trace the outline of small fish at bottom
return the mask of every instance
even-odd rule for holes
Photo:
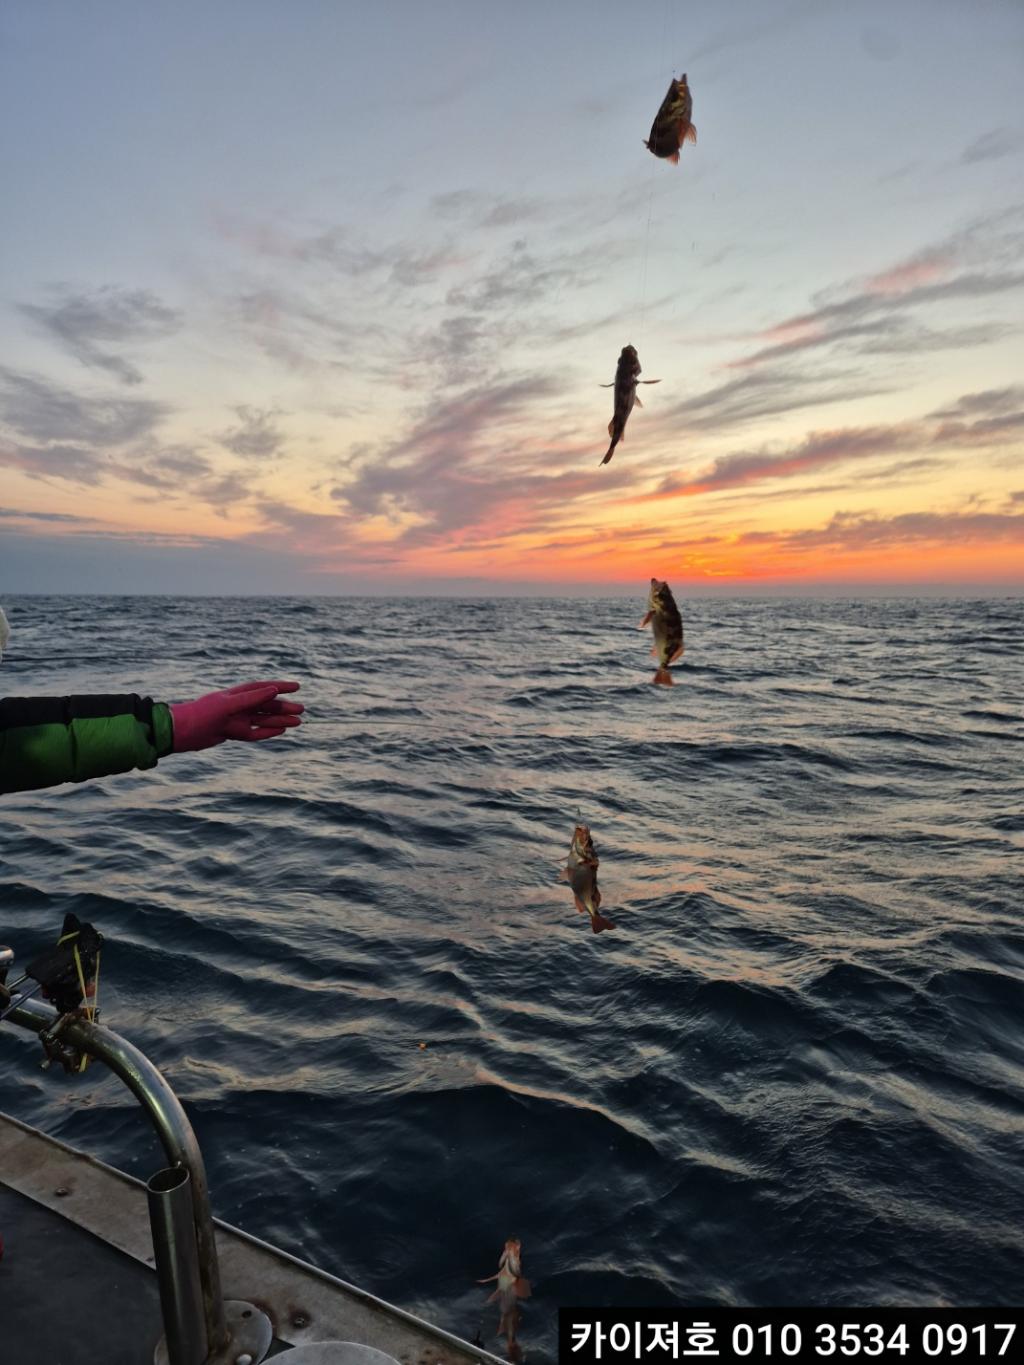
[[[518,1300],[530,1297],[531,1291],[529,1281],[522,1277],[521,1244],[519,1238],[511,1238],[506,1241],[500,1260],[497,1273],[477,1282],[483,1284],[497,1280],[497,1286],[486,1302],[498,1301],[500,1314],[498,1334],[506,1337],[510,1360],[517,1360],[522,1355],[515,1339],[519,1315]]]

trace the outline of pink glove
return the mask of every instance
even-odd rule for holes
[[[227,740],[259,741],[281,735],[285,729],[299,726],[303,705],[277,699],[277,694],[300,690],[297,682],[266,681],[244,683],[223,691],[210,693],[194,701],[169,705],[173,723],[173,752],[203,750]]]

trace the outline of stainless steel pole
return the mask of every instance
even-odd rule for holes
[[[229,1334],[225,1319],[219,1269],[205,1169],[198,1142],[180,1102],[161,1073],[143,1053],[114,1031],[82,1019],[65,1022],[59,1037],[108,1066],[126,1084],[149,1115],[171,1166],[184,1166],[189,1173],[203,1307],[209,1353],[214,1356],[228,1345]],[[58,1018],[53,1011],[35,1003],[18,1004],[8,1015],[9,1021],[38,1034],[52,1027]]]
[[[158,1172],[147,1183],[149,1210],[169,1365],[202,1365],[208,1355],[189,1171],[183,1166],[174,1166]]]

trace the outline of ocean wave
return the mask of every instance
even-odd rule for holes
[[[535,1358],[553,1357],[559,1303],[1016,1303],[1024,1291],[1024,1195],[1015,1148],[1024,1111],[1018,853],[1022,801],[1013,651],[1024,637],[1020,604],[697,601],[684,605],[688,647],[671,688],[656,688],[634,603],[534,601],[28,599],[11,603],[16,632],[3,674],[12,693],[49,695],[132,686],[166,699],[221,681],[296,673],[310,724],[286,742],[168,758],[154,771],[2,801],[1,931],[23,962],[49,942],[70,909],[104,931],[103,1018],[145,1048],[180,1091],[205,1149],[217,1213],[463,1334],[494,1330],[483,1287],[507,1235],[520,1235],[533,1291],[520,1334]],[[75,1081],[36,1072],[34,1043],[3,1029],[5,1108],[144,1177],[160,1157],[126,1092],[96,1067]],[[605,911],[618,928],[595,936],[558,877],[577,818],[593,825]]]

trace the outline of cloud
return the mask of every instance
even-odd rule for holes
[[[564,366],[564,337],[559,330],[569,296],[587,290],[605,279],[608,265],[616,259],[622,247],[610,241],[571,250],[547,246],[534,253],[521,238],[490,253],[476,272],[465,272],[463,284],[448,290],[438,306],[421,314],[427,325],[407,331],[396,354],[395,368],[408,385],[464,386],[468,373],[481,378],[500,372],[509,351],[527,348],[534,357],[541,350],[559,354],[558,367]],[[583,306],[572,307],[579,333],[591,334],[597,325]]]
[[[920,252],[885,271],[870,277],[865,281],[865,289],[870,295],[900,296],[913,289],[927,285],[948,275],[954,266],[955,261],[949,250],[942,247],[933,247]]]
[[[810,433],[798,447],[779,453],[761,452],[740,452],[720,457],[702,474],[690,480],[666,479],[657,490],[658,495],[697,495],[766,479],[793,476],[817,468],[916,449],[924,442],[924,435],[908,427],[874,427]]]
[[[183,481],[204,476],[210,472],[209,461],[189,447],[177,446],[161,449],[159,456],[160,468],[171,476]]]
[[[547,516],[558,515],[575,499],[621,486],[632,477],[627,470],[612,472],[598,485],[589,467],[555,474],[530,469],[534,455],[546,465],[558,463],[552,443],[543,437],[549,426],[541,404],[560,391],[558,383],[546,375],[532,375],[517,379],[502,379],[465,392],[440,404],[417,421],[408,435],[365,464],[350,481],[336,487],[331,495],[353,521],[384,515],[403,527],[393,544],[396,548],[432,544],[448,539],[453,553],[470,537],[502,538],[519,530],[542,531]],[[578,465],[580,449],[574,450],[573,459]]]
[[[579,209],[578,199],[516,197],[463,188],[435,196],[430,205],[434,232],[407,242],[366,241],[343,224],[313,233],[292,232],[239,220],[222,220],[221,231],[256,255],[282,262],[287,270],[261,270],[258,280],[236,264],[237,284],[228,291],[228,311],[235,326],[275,361],[297,371],[331,370],[344,380],[355,413],[367,401],[367,384],[383,381],[410,390],[464,385],[469,368],[475,377],[501,370],[507,350],[537,343],[554,350],[567,296],[607,284],[608,268],[629,253],[625,240],[578,238],[567,226]],[[559,216],[559,230],[527,242],[511,225],[524,218]],[[408,291],[420,291],[413,307]],[[510,229],[495,238],[495,228]],[[342,271],[341,282],[330,277]]]
[[[942,420],[936,432],[937,439],[945,442],[993,445],[1004,439],[1011,438],[1024,431],[1024,386],[1011,386],[1001,389],[983,391],[963,396],[951,407],[939,410],[931,415]]]
[[[163,405],[150,400],[87,398],[52,384],[38,376],[25,375],[0,367],[0,422],[17,434],[14,439],[0,437],[0,466],[17,469],[29,476],[46,480],[60,479],[84,485],[97,485],[109,472],[117,472],[116,458],[109,458],[116,451],[124,462],[132,458],[128,448],[148,436],[167,411]]]
[[[292,264],[322,268],[353,281],[376,275],[401,288],[413,288],[433,280],[439,272],[462,263],[465,254],[449,242],[425,248],[421,244],[402,241],[367,243],[346,224],[336,224],[317,232],[301,234],[240,217],[221,215],[215,221],[222,236],[245,247],[252,255],[279,259]]]
[[[788,485],[773,489],[757,487],[756,500],[758,506],[773,500],[791,501],[860,489],[867,485],[881,486],[906,484],[919,481],[919,476],[926,471],[944,468],[945,462],[939,459],[924,457],[897,461],[877,469],[859,467],[851,471],[848,477],[824,484]],[[718,490],[726,494],[726,498],[741,502],[748,501],[748,492],[745,483],[737,484]],[[766,475],[765,480],[781,476],[776,473]]]
[[[469,226],[485,229],[515,226],[528,221],[536,221],[550,216],[558,210],[554,201],[536,196],[506,196],[466,189],[446,192],[432,197],[429,207],[434,215],[443,219],[461,219]]]
[[[126,384],[138,384],[143,380],[140,371],[122,356],[100,348],[98,343],[140,342],[170,335],[180,327],[180,313],[164,305],[151,291],[127,290],[108,285],[90,294],[63,291],[55,304],[20,304],[19,309],[63,348],[85,365],[106,370]]]
[[[429,204],[431,212],[443,218],[459,218],[469,214],[478,215],[494,197],[479,191],[467,189],[453,191],[449,191],[433,196]]]
[[[238,215],[218,214],[213,222],[220,235],[236,246],[241,246],[251,255],[282,259],[292,263],[327,265],[333,270],[344,275],[355,277],[383,269],[388,263],[388,251],[380,246],[372,247],[356,240],[351,230],[346,225],[335,225],[321,231],[303,235],[297,235],[279,227]]]
[[[529,251],[525,239],[516,239],[509,250],[469,284],[452,288],[447,295],[447,304],[468,311],[488,314],[501,309],[518,309],[540,301],[550,302],[553,295],[565,289],[582,290],[602,281],[607,267],[622,254],[622,246],[607,241],[573,251],[554,251],[541,258]]]
[[[274,423],[274,418],[281,414],[276,409],[261,409],[242,405],[234,409],[240,420],[239,425],[220,434],[218,439],[225,448],[237,455],[263,458],[276,454],[286,439]]]
[[[1024,404],[1024,386],[1009,386],[1001,389],[987,390],[962,396],[952,407],[937,410],[930,415],[936,418],[962,419],[975,416],[980,413],[988,416],[994,414],[1005,414]]]
[[[256,503],[253,509],[263,522],[263,529],[243,537],[246,541],[269,545],[277,549],[301,549],[302,553],[316,556],[344,549],[349,558],[358,547],[350,519],[340,512],[313,512],[295,507],[276,499],[264,498]],[[390,558],[389,546],[383,546],[383,552]]]
[[[31,441],[40,443],[70,441],[106,446],[120,446],[148,434],[166,414],[167,410],[163,404],[151,400],[133,399],[84,398],[70,390],[53,385],[41,377],[22,374],[0,366],[0,421]]]
[[[851,348],[861,355],[909,354],[946,350],[959,350],[991,344],[1018,330],[1011,325],[994,323],[952,326],[943,330],[926,327],[906,317],[891,315],[846,325],[816,328],[811,326],[730,364],[729,369],[745,369],[802,352],[842,342],[858,343]]]
[[[232,324],[273,360],[296,372],[311,372],[325,368],[355,370],[365,354],[369,342],[380,343],[385,334],[379,323],[368,318],[355,318],[352,308],[336,311],[323,303],[323,290],[318,290],[319,302],[308,300],[299,289],[263,288],[239,292],[229,299],[227,307]]]
[[[738,538],[740,544],[758,543],[770,538],[777,545],[797,548],[820,549],[825,547],[848,550],[923,543],[944,544],[1008,542],[1024,544],[1024,513],[998,513],[974,511],[959,511],[947,513],[915,512],[886,517],[868,513],[836,512],[825,527],[786,532],[748,532]]]
[[[291,556],[311,574],[391,571],[402,564],[402,557],[392,542],[360,538],[357,521],[342,512],[311,512],[274,499],[265,499],[254,504],[252,510],[262,521],[260,529],[244,534],[237,543],[253,548],[263,549],[272,554]]]
[[[689,478],[666,477],[654,493],[641,495],[641,500],[680,496],[695,496],[764,481],[803,475],[809,471],[841,464],[965,444],[995,449],[1024,430],[1024,385],[965,395],[952,405],[917,420],[891,425],[812,432],[798,445],[781,450],[737,451],[717,458],[707,468]],[[925,458],[899,462],[884,469],[858,473],[858,479],[887,480],[915,469],[923,470],[935,462]]]
[[[908,286],[903,292],[871,290],[786,321],[763,334],[772,343],[731,363],[730,368],[748,368],[797,353],[849,341],[862,341],[861,353],[953,349],[987,344],[1007,334],[1010,328],[995,323],[954,327],[942,331],[925,328],[903,314],[924,303],[998,296],[1024,286],[1024,272],[1006,272],[998,276],[965,275],[956,279],[930,285]],[[888,273],[889,278],[897,277],[894,271]]]
[[[980,136],[966,148],[961,157],[961,164],[972,164],[983,161],[997,159],[1013,153],[1023,145],[1020,133],[1012,129],[1003,127],[992,130]]]
[[[481,432],[486,431],[493,436],[499,427],[519,415],[527,404],[554,392],[554,381],[544,376],[533,376],[522,379],[503,382],[468,391],[437,406],[418,421],[408,436],[394,444],[361,470],[353,481],[333,491],[332,497],[347,504],[352,510],[372,516],[382,510],[382,497],[396,495],[402,500],[419,492],[413,489],[413,479],[430,478],[432,469],[442,474],[446,467],[461,463],[474,454]]]
[[[942,330],[907,324],[901,320],[893,319],[893,326],[878,330],[873,340],[857,349],[859,353],[876,355],[897,354],[914,354],[947,350],[961,350],[988,345],[1003,339],[1019,330],[1015,325],[994,323],[956,326]]]
[[[214,477],[210,462],[191,447],[185,446],[154,447],[151,443],[145,443],[125,452],[122,458],[108,459],[103,466],[103,472],[108,476],[168,494],[179,494],[190,502],[201,500],[201,490],[205,483]]]
[[[873,395],[887,391],[878,381],[869,382],[859,372],[847,370],[819,370],[812,374],[783,365],[754,371],[706,390],[671,406],[664,411],[662,423],[671,427],[713,431],[761,418]]]
[[[189,503],[203,502],[224,512],[254,495],[252,476],[246,472],[220,473],[195,448],[185,445],[155,446],[150,434],[168,411],[160,404],[146,400],[85,398],[35,377],[0,369],[0,416],[9,427],[30,439],[0,440],[0,467],[14,468],[31,477],[94,486],[106,479],[116,479],[166,495],[178,495]],[[275,434],[261,418],[273,415],[241,408],[242,423],[235,433],[250,455],[267,450]]]
[[[127,452],[124,460],[110,460],[104,464],[102,472],[106,475],[159,492],[161,503],[171,499],[189,508],[201,503],[211,507],[223,514],[236,510],[258,495],[252,474],[245,470],[223,472],[215,468],[207,458],[186,447],[170,447],[156,450],[142,448]]]
[[[38,446],[14,443],[9,446],[0,441],[0,466],[16,469],[31,477],[48,480],[57,478],[78,484],[95,485],[100,482],[104,472],[102,457],[93,451],[79,446],[58,443],[45,446]]]
[[[1024,432],[1024,411],[1018,411],[975,421],[970,423],[950,422],[943,424],[937,432],[938,439],[951,443],[965,443],[979,444],[989,446],[1002,439],[1012,438]]]
[[[1020,210],[1011,210],[977,222],[875,275],[817,296],[812,310],[788,318],[759,334],[766,345],[732,363],[732,368],[749,368],[799,352],[856,340],[863,352],[954,348],[985,344],[1006,333],[1007,328],[990,325],[953,327],[942,331],[930,331],[913,316],[917,309],[935,304],[1000,298],[1024,286],[1024,272],[1018,268],[1024,256],[1024,229]]]
[[[433,339],[435,354],[444,361],[453,373],[461,371],[466,361],[480,352],[487,337],[484,320],[475,314],[461,313],[445,318],[440,324]]]
[[[245,472],[234,471],[221,475],[213,476],[201,482],[195,489],[195,496],[206,504],[223,512],[235,509],[255,495],[252,478]]]
[[[65,513],[25,510],[0,507],[0,520],[13,521],[35,521],[47,523],[70,524],[91,524],[95,519]]]
[[[441,246],[432,250],[408,250],[398,254],[392,259],[388,278],[390,283],[403,289],[412,289],[434,281],[441,272],[460,263],[462,258],[450,246]]]
[[[909,474],[919,474],[925,471],[943,468],[945,462],[940,459],[923,457],[898,461],[894,464],[879,469],[857,470],[855,486],[870,482],[881,484],[906,482]]]

